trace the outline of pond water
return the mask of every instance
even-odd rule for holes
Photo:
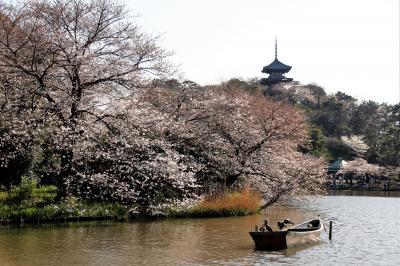
[[[174,265],[320,265],[400,265],[400,193],[345,193],[341,192],[333,195],[315,197],[297,207],[273,207],[258,215],[239,217],[199,219],[172,219],[152,221],[124,223],[103,222],[99,223],[76,223],[57,225],[44,225],[0,228],[0,265]],[[279,219],[290,218],[296,223],[320,215],[324,221],[333,220],[333,240],[329,242],[327,234],[323,233],[321,241],[315,244],[279,251],[256,251],[248,232],[265,218],[274,226]]]

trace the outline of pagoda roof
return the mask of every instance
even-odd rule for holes
[[[262,72],[262,73],[266,73],[270,74],[274,72],[286,73],[290,71],[292,67],[281,62],[275,56],[275,60],[272,63],[268,65],[263,67]]]

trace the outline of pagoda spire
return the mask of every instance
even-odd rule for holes
[[[270,75],[266,78],[264,78],[260,81],[262,85],[271,85],[283,82],[287,82],[294,81],[292,80],[294,79],[285,77],[284,74],[289,72],[290,71],[292,67],[284,64],[277,59],[278,52],[277,45],[277,37],[275,37],[275,57],[274,61],[270,64],[268,65],[263,67],[262,72]]]

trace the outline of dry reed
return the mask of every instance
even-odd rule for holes
[[[260,205],[261,199],[260,194],[255,192],[248,188],[245,188],[240,191],[232,192],[224,192],[215,197],[210,199],[206,199],[195,207],[196,212],[207,214],[211,216],[219,216],[240,215],[244,215],[254,213],[256,213]]]

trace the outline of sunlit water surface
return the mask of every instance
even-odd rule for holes
[[[0,228],[0,265],[213,265],[358,265],[400,265],[400,194],[392,193],[341,193],[337,195],[315,197],[309,202],[296,207],[274,207],[259,215],[229,218],[189,219],[171,219],[154,221],[125,223],[75,223],[59,225],[47,225]],[[326,233],[323,233],[321,241],[315,244],[273,252],[254,250],[254,245],[248,233],[265,218],[274,226],[279,219],[290,218],[297,223],[309,218],[316,218],[319,214],[326,223],[329,219],[334,221],[333,241],[329,241]]]

